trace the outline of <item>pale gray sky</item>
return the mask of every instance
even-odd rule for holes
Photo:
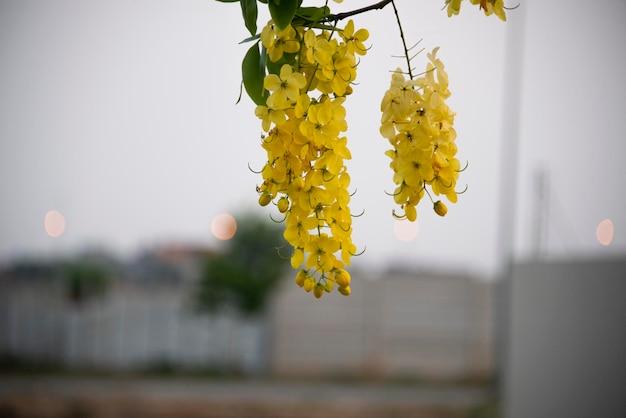
[[[53,255],[95,245],[124,253],[169,241],[217,244],[209,225],[216,214],[248,208],[267,215],[268,210],[256,206],[258,176],[247,169],[264,165],[264,154],[259,145],[260,125],[247,98],[234,105],[239,93],[240,63],[247,46],[237,43],[247,36],[237,5],[205,0],[0,1],[0,260],[28,254]],[[351,205],[354,213],[366,212],[354,221],[353,240],[367,251],[353,263],[375,267],[397,262],[414,266],[450,266],[492,276],[499,262],[498,222],[500,214],[502,166],[503,125],[506,37],[508,27],[524,17],[522,82],[517,184],[508,191],[515,204],[515,255],[522,259],[533,252],[533,178],[538,167],[545,167],[551,184],[546,252],[553,257],[626,253],[625,140],[621,121],[626,113],[626,85],[622,79],[626,71],[626,2],[621,0],[583,1],[521,1],[519,9],[508,12],[509,22],[484,17],[475,7],[465,3],[461,15],[451,19],[441,9],[443,1],[397,0],[407,37],[429,49],[438,46],[450,78],[450,105],[457,115],[459,158],[470,163],[458,182],[469,187],[445,218],[439,218],[425,201],[418,210],[419,233],[415,241],[401,242],[393,236],[392,199],[384,193],[393,189],[384,139],[378,134],[379,104],[389,82],[389,71],[404,63],[390,56],[402,52],[391,7],[355,17],[356,26],[370,29],[372,50],[361,60],[355,92],[347,103],[352,187],[357,190]],[[66,217],[66,231],[56,239],[45,235],[44,215],[55,208]],[[602,247],[595,238],[596,227],[604,218],[612,218],[616,233],[610,247]],[[366,3],[347,0],[336,10],[346,10]],[[414,62],[418,68],[425,65],[425,55]]]

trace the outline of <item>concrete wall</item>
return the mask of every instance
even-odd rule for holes
[[[274,331],[271,350],[271,368],[276,374],[285,375],[295,374],[413,378],[430,378],[453,379],[473,377],[490,377],[492,370],[491,335],[492,313],[491,286],[466,277],[438,275],[398,273],[379,275],[356,271],[352,273],[353,292],[348,298],[336,293],[326,294],[318,301],[290,282],[285,287],[274,304],[273,321]]]
[[[626,259],[615,259],[586,261],[526,263],[514,266],[510,286],[510,298],[509,331],[507,337],[504,364],[505,418],[555,418],[626,417]]]

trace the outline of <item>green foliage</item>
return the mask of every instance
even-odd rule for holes
[[[228,247],[223,255],[207,261],[203,271],[196,297],[197,306],[201,310],[212,311],[224,305],[232,305],[244,313],[253,314],[262,312],[266,306],[269,296],[276,288],[278,283],[284,275],[289,263],[278,254],[278,249],[286,244],[282,237],[281,228],[268,220],[249,215],[237,218],[238,225],[236,234],[228,243]]]
[[[323,7],[299,7],[296,12],[293,18],[292,23],[293,26],[300,26],[317,27],[317,23],[325,19],[330,15],[330,11],[329,7],[325,6]]]
[[[256,105],[265,105],[266,99],[266,91],[263,87],[263,82],[266,72],[265,74],[264,53],[262,58],[259,48],[261,43],[255,43],[247,52],[242,62],[242,70],[243,82],[246,92]]]
[[[240,4],[241,4],[243,18],[246,27],[249,31],[251,35],[255,35],[257,28],[257,19],[258,13],[257,4],[256,0],[241,0]]]
[[[73,302],[78,304],[84,302],[102,294],[108,289],[110,282],[110,278],[108,272],[102,267],[96,264],[80,261],[67,263],[64,270],[64,275],[66,286],[67,297]]]
[[[260,3],[267,4],[272,19],[281,30],[286,28],[292,21],[296,15],[309,17],[313,16],[317,17],[319,14],[319,9],[326,9],[328,8],[306,7],[300,7],[302,0],[258,0]],[[241,6],[244,23],[253,36],[256,31],[256,21],[258,14],[256,0],[217,0],[218,2],[229,3],[234,3],[239,2]]]
[[[291,22],[295,15],[297,10],[301,3],[301,0],[268,0],[268,6],[272,19],[279,29],[284,30]]]
[[[259,41],[246,52],[242,62],[242,81],[246,92],[256,105],[266,105],[267,93],[263,87],[263,80],[267,72],[277,74],[280,68],[284,62],[273,63],[265,58],[265,49]],[[312,27],[327,27],[319,23],[330,15],[330,10],[327,6],[321,7],[301,7],[302,0],[258,0],[260,3],[267,4],[271,17],[278,28],[285,29],[288,25]],[[240,2],[244,23],[251,35],[240,43],[259,40],[260,34],[256,33],[257,29],[258,7],[257,0],[217,0],[224,3],[231,3]],[[293,55],[283,58],[292,62],[296,59]]]

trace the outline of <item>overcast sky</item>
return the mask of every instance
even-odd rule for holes
[[[260,124],[247,97],[239,104],[240,63],[248,45],[237,45],[247,36],[238,5],[205,0],[0,1],[0,262],[19,256],[64,254],[95,245],[125,255],[159,243],[180,242],[218,245],[210,230],[211,221],[218,213],[249,209],[268,217],[268,208],[258,208],[255,188],[260,178],[247,168],[261,168],[266,159],[259,145]],[[450,78],[450,105],[456,113],[458,157],[469,164],[458,183],[469,188],[443,219],[434,214],[426,200],[418,208],[419,233],[413,241],[403,243],[394,237],[393,200],[384,193],[393,190],[386,141],[378,134],[380,101],[389,83],[389,71],[404,63],[390,56],[403,52],[391,7],[355,17],[355,25],[369,28],[371,49],[359,64],[357,85],[347,103],[348,137],[354,160],[349,162],[353,190],[352,211],[365,214],[354,220],[353,238],[359,249],[368,248],[353,264],[380,267],[398,263],[415,267],[449,266],[492,277],[502,261],[502,249],[510,239],[516,259],[528,258],[539,246],[546,255],[556,257],[598,256],[626,252],[625,134],[626,96],[626,0],[521,1],[518,9],[508,12],[508,23],[486,17],[466,1],[460,16],[448,19],[440,1],[397,0],[408,42],[420,40],[427,50],[438,46]],[[544,169],[547,188],[542,241],[536,241],[536,176]],[[66,228],[58,239],[47,236],[43,220],[49,210],[57,210],[65,216]],[[615,234],[608,248],[598,243],[595,230],[603,219],[612,219]],[[507,60],[521,62],[519,89],[509,83],[516,73],[507,71]],[[513,235],[500,227],[503,203],[514,224]],[[506,149],[515,149],[515,166],[500,158]],[[336,10],[347,10],[367,3],[347,0]],[[425,54],[414,61],[418,68],[425,66]],[[514,109],[519,102],[519,112],[503,114],[502,109]],[[521,129],[511,134],[512,122],[518,121]]]

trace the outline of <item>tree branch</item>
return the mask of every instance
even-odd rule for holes
[[[382,9],[394,0],[384,0],[372,5],[358,9],[333,15],[332,14],[326,17],[323,21],[338,21],[359,14],[369,11],[373,10]]]

